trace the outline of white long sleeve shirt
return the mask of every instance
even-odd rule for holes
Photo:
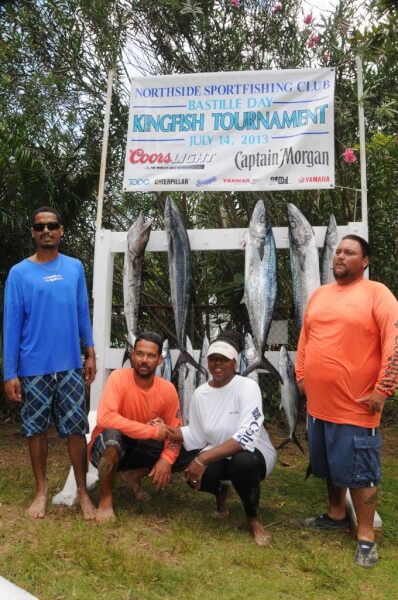
[[[235,375],[233,379],[226,385],[220,388],[215,388],[206,383],[197,388],[192,397],[189,414],[189,425],[181,428],[186,449],[191,450],[200,448],[204,451],[209,450],[223,443],[228,439],[232,438],[239,442],[243,449],[253,452],[257,448],[265,458],[268,476],[276,464],[276,453],[263,424],[264,418],[262,408],[261,392],[257,383],[250,379]]]

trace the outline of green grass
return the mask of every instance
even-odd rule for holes
[[[0,441],[0,574],[43,600],[144,600],[182,598],[196,600],[235,599],[313,599],[317,600],[367,598],[388,600],[397,598],[396,570],[398,533],[398,460],[392,452],[383,462],[384,475],[379,511],[383,519],[384,535],[379,544],[380,562],[376,568],[367,571],[353,565],[355,542],[350,535],[337,532],[313,532],[300,528],[300,518],[324,512],[325,491],[322,482],[311,478],[304,484],[305,461],[294,448],[280,454],[286,466],[279,465],[262,487],[261,516],[274,537],[270,548],[257,548],[248,534],[241,505],[235,493],[230,500],[230,519],[219,521],[212,516],[214,501],[210,495],[195,493],[186,486],[181,475],[175,475],[173,485],[161,494],[153,493],[153,501],[145,506],[132,500],[128,489],[117,482],[115,493],[116,523],[101,526],[83,521],[77,508],[48,505],[47,519],[35,522],[26,516],[25,510],[32,496],[32,479],[24,442],[9,428],[2,427]],[[52,437],[50,446],[49,481],[51,494],[62,488],[68,469],[67,459],[61,442]],[[98,493],[95,489],[91,496],[98,502]],[[396,438],[397,427],[390,436]]]

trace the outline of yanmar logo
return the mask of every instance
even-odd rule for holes
[[[223,183],[232,184],[238,184],[236,185],[245,184],[251,184],[252,182],[251,178],[223,178]]]
[[[300,177],[298,181],[300,182],[298,183],[330,183],[330,177],[328,176],[308,176],[304,177]]]

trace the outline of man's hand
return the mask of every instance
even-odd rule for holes
[[[170,464],[167,460],[163,458],[159,458],[157,462],[156,462],[148,476],[153,478],[153,483],[157,490],[163,489],[170,483],[171,477],[171,470],[172,468]]]
[[[183,443],[183,436],[180,427],[173,427],[167,426],[167,438],[175,442]]]
[[[22,402],[21,385],[20,381],[17,376],[16,378],[6,381],[4,384],[5,393],[10,400],[16,402]]]
[[[357,403],[364,404],[368,404],[369,410],[372,415],[383,410],[385,399],[385,397],[379,394],[377,391],[373,390],[373,391],[369,396],[356,400]]]
[[[85,383],[87,385],[91,385],[95,378],[96,372],[96,362],[95,355],[91,354],[85,359],[84,367]]]
[[[303,395],[305,395],[304,379],[301,379],[301,380],[297,382],[297,386],[300,394]]]
[[[167,435],[167,431],[168,427],[167,426],[164,422],[159,422],[161,423],[156,423],[156,426],[158,430],[156,439],[160,440],[161,441],[165,440],[165,439]]]

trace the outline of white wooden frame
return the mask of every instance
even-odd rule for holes
[[[115,253],[125,253],[127,232],[113,232],[103,229],[97,232],[95,246],[93,295],[94,303],[93,328],[97,360],[97,376],[91,387],[91,410],[96,410],[99,402],[100,397],[110,369],[121,367],[124,350],[110,347],[112,301],[113,263]],[[244,240],[247,229],[241,228],[234,229],[188,230],[189,237],[192,251],[208,251],[239,250],[244,251]],[[146,252],[157,251],[167,251],[167,240],[165,231],[152,231],[147,245]],[[340,237],[349,233],[354,233],[367,239],[367,230],[362,222],[354,222],[337,228]],[[288,227],[274,227],[273,230],[277,249],[288,249]],[[317,246],[322,248],[326,231],[326,226],[314,228]],[[272,360],[272,351],[266,355]]]

